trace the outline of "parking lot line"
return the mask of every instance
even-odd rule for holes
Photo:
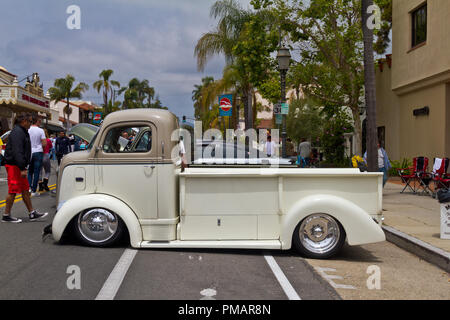
[[[300,296],[297,293],[275,260],[272,256],[265,255],[264,258],[265,256],[266,261],[277,279],[282,288],[289,299],[290,300],[301,300]]]
[[[129,268],[133,261],[137,253],[137,250],[126,249],[101,289],[97,296],[95,300],[114,300],[115,297]]]

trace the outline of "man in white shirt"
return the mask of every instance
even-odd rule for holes
[[[269,136],[267,137],[266,148],[266,153],[269,158],[276,156],[276,146],[274,141],[273,143],[271,136]]]
[[[29,166],[28,175],[28,180],[31,188],[32,196],[39,196],[39,193],[37,192],[37,188],[39,180],[39,176],[42,168],[43,158],[43,150],[46,145],[46,139],[45,132],[40,127],[41,123],[41,119],[37,115],[33,115],[32,120],[33,123],[28,132],[30,136],[32,151],[32,155],[31,162]]]

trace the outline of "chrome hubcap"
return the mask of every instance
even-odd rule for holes
[[[336,220],[325,214],[316,214],[305,219],[301,225],[299,231],[300,240],[303,246],[311,252],[321,254],[331,251],[338,243],[341,236],[339,226]]]
[[[101,243],[107,241],[113,237],[117,231],[118,227],[118,219],[116,215],[104,209],[94,209],[81,214],[80,213],[78,220],[78,227],[81,234],[85,239],[91,242],[96,243]]]

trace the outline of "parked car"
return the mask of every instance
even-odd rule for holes
[[[204,140],[196,143],[197,153],[200,155],[199,158],[194,160],[193,164],[196,165],[272,165],[276,164],[285,166],[296,163],[291,159],[287,159],[268,157],[258,149],[252,148],[251,149],[247,146],[235,143],[228,143],[221,141]]]
[[[316,169],[247,167],[237,168],[209,167],[187,168],[182,172],[181,161],[173,161],[172,156],[177,149],[178,141],[173,141],[172,134],[178,127],[177,117],[168,111],[152,109],[136,109],[113,113],[107,116],[88,150],[69,154],[62,161],[57,187],[57,212],[51,227],[54,240],[59,242],[65,234],[74,234],[85,245],[97,247],[111,246],[128,233],[132,248],[227,248],[288,250],[294,248],[303,255],[312,258],[329,258],[338,253],[346,241],[352,246],[386,241],[382,226],[382,173],[362,173],[357,169]],[[121,133],[131,129],[139,130],[131,146],[124,146]]]
[[[7,131],[9,132],[4,133],[0,138],[3,144],[0,146],[2,155],[4,156],[9,135],[10,135],[11,131]]]

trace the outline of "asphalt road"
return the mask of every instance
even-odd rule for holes
[[[450,299],[450,284],[448,274],[389,243],[383,243],[360,247],[345,247],[342,253],[334,259],[325,261],[305,260],[293,252],[242,250],[133,250],[125,245],[108,249],[98,249],[83,247],[72,241],[57,245],[51,238],[43,242],[41,238],[42,229],[52,221],[56,205],[54,197],[47,193],[32,199],[35,208],[52,213],[46,222],[29,223],[23,202],[16,203],[13,209],[13,216],[24,218],[24,223],[16,225],[0,223],[0,300],[31,299],[93,300],[100,296],[123,300],[139,299],[148,300],[285,300],[297,297],[303,300],[373,299]],[[372,266],[379,267],[381,288],[368,289],[367,280],[370,275],[366,271]],[[4,167],[0,172],[0,200],[7,194],[6,182],[1,180],[4,176]],[[53,176],[50,184],[56,183]]]

